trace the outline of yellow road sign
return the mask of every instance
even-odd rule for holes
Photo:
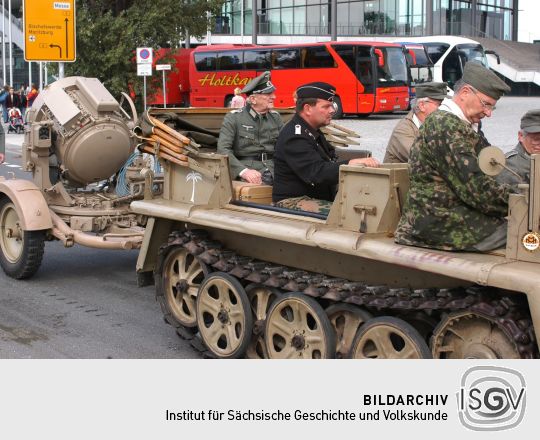
[[[23,7],[24,13],[25,45],[25,61],[42,61],[73,62],[76,58],[75,6],[75,0],[64,0],[60,1],[48,0],[24,0]]]

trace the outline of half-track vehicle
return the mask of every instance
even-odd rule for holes
[[[157,296],[166,321],[212,358],[302,358],[537,358],[540,320],[540,156],[533,156],[531,183],[509,199],[507,248],[487,253],[447,252],[395,244],[393,236],[409,186],[407,164],[384,164],[379,168],[341,165],[337,195],[328,217],[271,206],[271,188],[231,181],[227,157],[203,148],[186,152],[186,162],[180,164],[163,159],[163,194],[146,193],[144,199],[131,202],[132,212],[149,217],[137,265],[138,273],[154,272]]]
[[[19,279],[31,277],[41,265],[45,240],[60,240],[67,248],[76,244],[103,249],[137,249],[142,241],[145,219],[130,210],[129,203],[143,194],[145,177],[140,171],[147,166],[140,156],[134,157],[135,139],[132,134],[136,112],[128,96],[131,116],[96,78],[70,77],[54,82],[41,92],[27,113],[27,121],[22,148],[22,165],[24,170],[32,173],[32,180],[0,178],[0,264],[7,275]],[[125,186],[123,194],[116,191],[120,182]],[[131,158],[130,166],[122,167]]]

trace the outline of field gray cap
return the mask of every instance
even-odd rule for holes
[[[462,80],[480,92],[496,100],[500,99],[503,94],[510,92],[510,87],[503,82],[494,72],[487,68],[477,61],[470,61],[465,64]]]
[[[247,95],[256,94],[265,94],[273,92],[277,88],[270,82],[271,75],[269,71],[266,71],[249,82],[240,92]]]
[[[442,100],[448,97],[447,92],[447,82],[427,82],[415,86],[417,99],[422,98],[427,98],[435,100]]]
[[[536,133],[540,132],[540,109],[537,109],[528,111],[522,118],[520,128],[528,133]]]

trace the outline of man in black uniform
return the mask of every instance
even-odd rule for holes
[[[380,164],[373,158],[353,159],[349,161],[338,161],[334,148],[328,142],[319,129],[329,124],[335,111],[333,104],[335,93],[335,87],[327,83],[321,82],[314,82],[299,87],[296,91],[297,99],[295,116],[284,126],[279,135],[275,149],[274,160],[274,171],[273,202],[279,207],[320,213],[327,215],[335,198],[339,175],[339,166],[343,164],[360,164],[376,167]]]

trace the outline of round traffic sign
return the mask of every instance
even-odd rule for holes
[[[150,51],[147,49],[142,49],[140,52],[140,58],[144,59],[148,59],[150,56]]]

